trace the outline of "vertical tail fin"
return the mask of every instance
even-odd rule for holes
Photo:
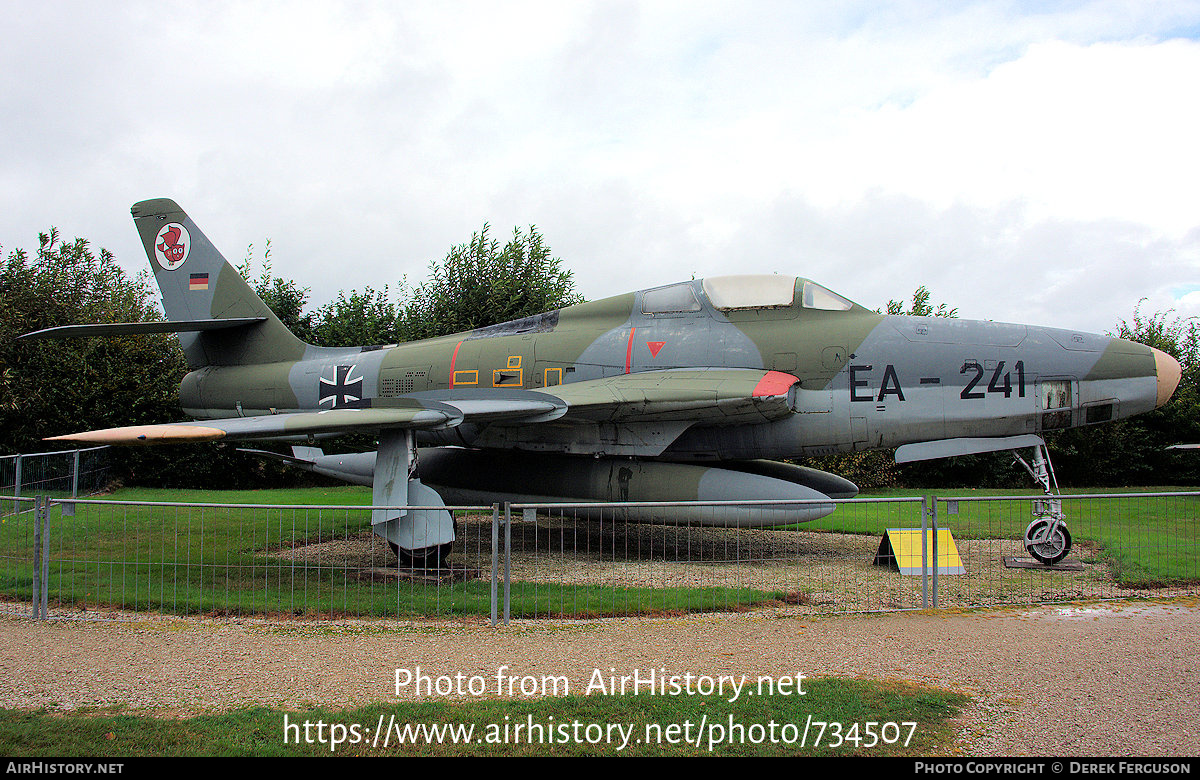
[[[164,312],[169,320],[194,320],[240,318],[266,318],[263,322],[250,326],[194,333],[181,333],[180,338],[190,366],[194,369],[207,365],[241,365],[301,359],[307,345],[290,332],[180,207],[171,199],[155,199],[135,203],[131,211],[163,299]]]

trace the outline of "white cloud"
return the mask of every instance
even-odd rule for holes
[[[1041,215],[1082,219],[1105,217],[1134,220],[1179,235],[1197,225],[1195,182],[1200,172],[1200,148],[1192,140],[1200,126],[1200,103],[1185,97],[1186,74],[1200,72],[1200,43],[1172,41],[1158,44],[1096,44],[1084,47],[1061,43],[1034,45],[1022,58],[1000,66],[985,77],[931,92],[903,109],[883,109],[857,127],[828,158],[853,165],[824,171],[825,182],[844,181],[841,193],[873,183],[943,205],[959,198],[990,206],[1017,198],[1027,202]]]
[[[965,315],[1107,329],[1141,297],[1177,306],[1172,290],[1200,282],[1197,121],[1193,74],[1200,72],[1199,9],[1188,3],[1083,2],[1030,11],[1003,1],[964,4],[784,3],[273,3],[92,5],[62,2],[19,7],[0,58],[0,110],[9,118],[0,168],[0,244],[29,246],[50,223],[109,247],[132,269],[143,260],[126,208],[143,197],[174,196],[235,261],[248,243],[273,238],[275,270],[313,288],[314,303],[345,289],[423,277],[427,264],[489,220],[499,234],[534,221],[592,298],[696,275],[753,270],[799,272],[875,307],[923,283]]]

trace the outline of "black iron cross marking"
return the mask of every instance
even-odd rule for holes
[[[321,377],[319,381],[319,405],[329,404],[333,409],[360,405],[362,393],[363,380],[361,376],[351,378],[356,366],[337,365],[334,370],[334,375],[332,379]]]

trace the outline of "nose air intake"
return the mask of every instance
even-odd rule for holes
[[[1156,408],[1163,406],[1170,399],[1180,382],[1182,371],[1179,362],[1169,355],[1157,349],[1152,348],[1155,361],[1157,384]]]

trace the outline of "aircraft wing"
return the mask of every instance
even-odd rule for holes
[[[791,412],[794,399],[792,389],[800,382],[796,377],[782,372],[750,369],[678,369],[627,374],[545,388],[539,392],[553,395],[567,406],[562,421],[644,422],[689,421],[708,424],[763,422],[782,418]]]
[[[421,393],[405,398],[380,400],[370,407],[300,412],[105,429],[52,437],[47,440],[92,444],[141,445],[333,435],[389,429],[435,429],[453,427],[464,422],[529,425],[562,418],[562,422],[651,422],[674,421],[716,424],[778,419],[790,412],[790,392],[799,380],[782,372],[739,369],[699,369],[646,372],[585,381],[533,391],[521,390],[480,390]]]
[[[416,407],[389,409],[344,409],[316,412],[303,412],[251,417],[238,417],[166,424],[133,426],[84,432],[49,438],[46,440],[117,445],[140,445],[219,441],[348,433],[386,428],[432,428],[442,426],[456,416],[446,411]]]
[[[429,429],[455,426],[469,416],[455,405],[427,403],[375,408],[345,409],[204,420],[192,422],[134,426],[90,431],[48,438],[52,441],[117,445],[141,445],[300,437],[377,431],[390,428]],[[517,416],[528,417],[553,412],[557,407],[548,401],[522,402],[508,400],[489,404],[463,404],[473,416],[501,419]]]

